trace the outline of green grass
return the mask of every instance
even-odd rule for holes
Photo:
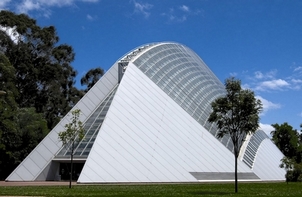
[[[171,196],[175,197],[182,196],[204,196],[208,197],[213,196],[226,196],[247,197],[264,196],[268,197],[273,196],[282,196],[302,197],[302,183],[288,183],[290,184],[282,183],[239,183],[238,192],[236,195],[234,192],[234,185],[230,183],[220,184],[207,184],[202,183],[200,184],[171,184],[127,185],[73,185],[71,189],[66,186],[18,186],[20,187],[12,186],[4,186],[0,187],[0,196],[56,196],[60,197],[69,196],[105,196],[116,197],[120,196],[127,197],[155,196],[160,197]]]

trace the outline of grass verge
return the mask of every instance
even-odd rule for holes
[[[161,184],[139,185],[75,185],[70,189],[66,186],[22,186],[18,187],[14,186],[4,186],[0,187],[0,196],[54,196],[63,197],[72,196],[76,197],[81,196],[91,196],[132,197],[151,196],[162,197],[171,196],[175,197],[182,196],[182,197],[189,196],[205,196],[209,197],[213,196],[226,196],[247,197],[264,196],[269,197],[288,196],[297,197],[302,196],[302,183],[288,183],[290,184],[282,183],[239,183],[238,192],[236,195],[234,192],[234,185],[230,183],[214,184],[202,183],[200,184]]]

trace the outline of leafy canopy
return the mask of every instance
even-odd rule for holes
[[[78,109],[71,111],[72,117],[70,121],[70,122],[65,125],[65,130],[58,133],[61,142],[65,145],[70,143],[74,143],[76,140],[77,139],[79,141],[83,139],[84,137],[85,131],[83,127],[83,123],[79,120],[80,114],[80,110]]]
[[[87,87],[85,91],[86,92],[88,92],[94,85],[104,74],[104,70],[101,68],[94,68],[96,69],[92,69],[87,72],[86,75],[84,75],[81,79],[81,85],[87,85]]]
[[[245,135],[251,133],[255,132],[259,127],[259,114],[262,109],[262,105],[260,100],[256,99],[253,91],[246,89],[241,89],[241,81],[236,79],[232,77],[225,81],[226,95],[217,99],[211,104],[213,110],[208,120],[210,122],[216,122],[219,130],[218,137],[221,138],[228,134],[231,138],[234,146],[234,152],[237,159],[239,151],[244,139]]]
[[[232,77],[225,81],[226,96],[218,98],[211,103],[213,110],[208,120],[210,122],[216,122],[218,129],[218,137],[221,138],[226,135],[230,136],[233,143],[233,150],[235,158],[235,192],[237,193],[238,189],[237,164],[237,159],[242,145],[246,135],[255,132],[259,127],[259,114],[262,108],[261,101],[255,98],[254,92],[250,90],[246,90],[241,88],[241,82]]]
[[[24,14],[17,15],[9,11],[2,10],[0,13],[0,25],[2,28],[10,31],[0,31],[0,53],[4,54],[15,70],[15,86],[19,92],[19,96],[15,98],[20,108],[34,107],[38,113],[43,113],[47,121],[50,130],[57,124],[61,117],[65,115],[83,95],[83,92],[79,90],[74,86],[75,82],[75,78],[77,73],[71,65],[75,57],[75,54],[72,47],[66,44],[59,44],[59,39],[54,26],[40,27],[35,20]]]

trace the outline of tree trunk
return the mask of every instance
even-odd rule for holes
[[[70,169],[70,177],[69,188],[71,188],[72,180],[73,165],[73,156],[74,146],[74,142],[72,142],[71,158],[71,161],[70,166],[71,164]]]
[[[238,182],[237,169],[237,157],[235,154],[235,193],[239,192],[238,191]]]

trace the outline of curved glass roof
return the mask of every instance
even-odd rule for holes
[[[207,120],[211,112],[211,102],[217,98],[225,94],[225,90],[223,85],[219,80],[199,57],[190,49],[183,45],[176,43],[160,43],[156,44],[150,44],[143,48],[143,53],[138,56],[139,52],[127,59],[131,61],[156,84],[189,114],[212,134],[216,137],[218,130],[214,123],[210,124]],[[232,151],[233,149],[233,145],[227,136],[221,139],[221,141],[224,145]],[[125,58],[120,60],[125,60]]]
[[[210,132],[213,136],[217,136],[218,130],[215,123],[210,123],[207,121],[212,109],[211,104],[215,99],[224,95],[225,91],[224,86],[201,59],[190,49],[183,45],[176,43],[152,43],[137,48],[128,53],[118,60],[117,63],[127,64],[131,61],[135,65],[177,103],[190,115]],[[87,158],[97,134],[101,126],[118,86],[118,83],[115,88],[105,99],[91,116],[84,123],[86,134],[85,139],[75,145],[75,157]],[[56,157],[61,158],[70,156],[70,147],[65,146],[60,150]],[[219,140],[231,151],[233,151],[233,145],[229,137],[227,136]]]

